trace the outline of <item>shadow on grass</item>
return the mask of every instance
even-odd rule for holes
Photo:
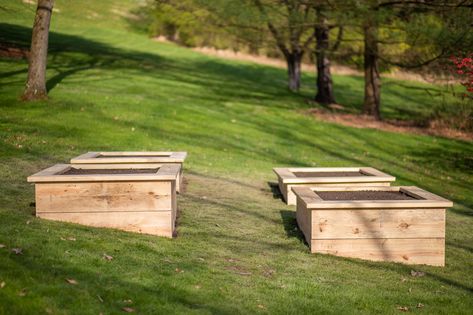
[[[280,210],[280,214],[287,237],[294,238],[298,239],[301,242],[308,246],[308,245],[302,232],[298,227],[297,221],[296,218],[296,213],[295,211],[285,210]]]
[[[282,202],[283,200],[283,196],[279,188],[279,186],[277,182],[267,182],[268,186],[269,187],[271,192],[273,196],[273,199],[280,199]]]
[[[298,106],[306,106],[304,102],[305,96],[292,93],[285,88],[285,73],[281,70],[247,64],[234,64],[209,58],[203,58],[187,60],[183,58],[178,61],[167,58],[159,54],[159,50],[155,53],[124,50],[78,36],[50,32],[48,69],[55,74],[47,80],[48,91],[54,89],[57,85],[70,76],[89,69],[139,70],[145,76],[201,86],[213,92],[202,95],[202,99],[215,100],[220,100],[224,97],[232,96],[236,98],[257,101],[261,106],[265,106],[264,100],[278,98],[287,100],[289,104],[294,104],[294,100],[298,98]],[[0,39],[1,44],[28,47],[31,37],[31,29],[16,25],[0,23],[1,34]],[[0,78],[5,78],[18,74],[18,70],[6,73],[0,73]],[[284,105],[285,108],[295,105]],[[186,94],[185,89],[181,93]]]

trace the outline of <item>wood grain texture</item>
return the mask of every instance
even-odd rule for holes
[[[355,239],[372,238],[445,238],[445,209],[440,210],[436,209],[374,209],[372,210],[335,210],[313,211],[312,216],[312,239],[346,239],[351,238]]]
[[[344,257],[366,259],[374,261],[387,261],[398,262],[408,264],[423,264],[437,266],[445,266],[445,240],[442,238],[430,238],[428,239],[348,239],[326,240],[312,240],[310,243],[311,253],[317,253],[330,254]]]
[[[85,164],[81,165],[59,164],[53,166],[28,177],[26,181],[35,183],[56,182],[89,182],[98,181],[102,182],[107,181],[159,181],[176,180],[179,175],[181,168],[179,164],[158,164],[150,163],[148,164]],[[137,169],[159,169],[156,173],[119,174],[101,174],[61,175],[62,172],[66,171],[72,167],[82,169]]]
[[[71,164],[93,164],[102,163],[109,164],[132,163],[183,163],[187,155],[187,152],[174,152],[152,151],[146,151],[142,152],[134,151],[123,151],[113,152],[107,151],[109,152],[88,152],[71,159]]]
[[[371,167],[302,167],[300,168],[274,168],[273,172],[277,175],[279,187],[284,199],[288,205],[296,205],[296,198],[292,190],[295,187],[332,187],[355,186],[389,186],[396,178]],[[298,177],[293,173],[298,172],[360,172],[371,176],[365,176],[335,177]]]
[[[86,212],[109,211],[167,211],[172,209],[173,205],[172,187],[170,181],[166,182],[90,182],[68,183],[44,183],[36,185],[36,213],[51,212]]]
[[[293,191],[297,198],[297,209],[296,217],[299,226],[311,248],[311,252],[331,254],[345,257],[356,258],[378,261],[390,261],[411,264],[424,264],[438,266],[443,266],[445,258],[445,243],[446,207],[453,206],[451,202],[441,197],[416,187],[409,186],[369,187],[369,190],[390,191],[400,191],[404,193],[422,198],[417,200],[356,200],[326,201],[316,192],[327,191],[359,191],[367,188],[358,186],[347,186],[343,187],[294,187]]]
[[[173,238],[174,224],[172,217],[172,211],[165,211],[157,212],[151,211],[149,212],[104,212],[80,213],[76,212],[68,213],[39,213],[38,217],[50,220],[60,221],[80,224],[95,227],[113,228],[128,231],[155,235]]]

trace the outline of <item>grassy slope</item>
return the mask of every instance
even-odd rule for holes
[[[27,68],[24,61],[0,60],[0,199],[0,243],[8,246],[0,250],[0,281],[6,284],[0,291],[0,313],[116,313],[129,304],[140,313],[176,312],[197,313],[299,313],[304,312],[349,313],[358,312],[397,313],[396,306],[409,306],[412,311],[447,314],[468,312],[473,309],[473,245],[472,143],[422,136],[412,136],[365,129],[355,129],[313,120],[298,113],[313,92],[307,83],[300,97],[284,91],[285,74],[282,70],[245,63],[217,60],[169,44],[155,43],[138,34],[128,33],[122,15],[136,3],[122,0],[124,8],[117,8],[112,0],[92,1],[65,1],[58,1],[52,27],[48,83],[51,99],[47,102],[19,103]],[[372,165],[396,176],[399,184],[420,186],[454,200],[456,205],[448,214],[446,268],[414,267],[428,273],[424,278],[409,277],[412,267],[387,263],[376,263],[310,254],[296,227],[293,209],[274,197],[268,182],[275,181],[270,168],[279,165],[313,166]],[[187,192],[179,197],[179,237],[173,240],[39,220],[32,216],[33,187],[25,183],[26,176],[42,168],[89,150],[153,150],[157,149],[187,150],[190,154],[186,166]],[[383,93],[385,116],[406,117],[428,113],[433,100],[417,88],[426,86],[405,82],[390,81]],[[20,2],[3,0],[0,5],[0,39],[26,44],[35,7]],[[362,82],[357,77],[335,77],[339,102],[356,109],[362,94]],[[25,254],[17,256],[9,252],[12,247],[22,247]],[[75,278],[79,285],[67,285],[64,278]],[[103,252],[115,256],[113,261],[102,260]],[[424,308],[415,310],[416,303],[424,303]]]

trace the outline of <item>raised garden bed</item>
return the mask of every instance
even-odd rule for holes
[[[274,168],[273,170],[278,177],[278,181],[279,187],[284,199],[288,205],[296,205],[296,197],[292,191],[292,187],[316,187],[339,186],[390,186],[391,182],[395,181],[395,177],[391,176],[371,167],[345,167],[339,168],[333,167],[325,168],[316,167],[312,168]]]
[[[184,160],[188,154],[185,152],[89,152],[71,159],[71,164],[135,164],[133,163],[142,164],[150,163],[169,164],[177,164],[181,166],[179,175],[176,186],[177,192],[181,191],[183,172],[182,174]]]
[[[174,236],[177,207],[176,200],[176,181],[180,172],[180,165],[176,164],[85,164],[81,165],[59,164],[28,177],[28,182],[35,182],[36,208],[36,216],[46,219],[64,221],[98,227],[105,227],[169,237]]]
[[[438,266],[444,266],[445,258],[445,216],[446,208],[453,206],[452,202],[416,187],[380,187],[297,187],[291,188],[297,197],[297,210],[296,214],[298,226],[302,231],[312,253],[322,253],[353,258],[358,258],[379,261],[391,261],[412,264],[422,264]]]

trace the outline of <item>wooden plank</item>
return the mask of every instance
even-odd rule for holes
[[[173,167],[165,167],[169,164],[162,164],[148,163],[146,164],[76,164],[72,165],[68,164],[59,164],[28,177],[28,181],[37,183],[42,182],[91,182],[95,181],[99,182],[110,181],[157,181],[176,180],[181,168]],[[70,167],[85,169],[124,169],[128,168],[133,169],[153,169],[158,168],[157,173],[114,174],[97,174],[75,175],[60,175],[60,170],[65,170]],[[163,167],[165,171],[159,171]]]
[[[105,212],[83,213],[41,213],[37,216],[46,219],[67,222],[80,224],[95,227],[113,228],[128,231],[163,236],[171,238],[173,234],[172,214],[171,211],[165,211],[161,212]]]
[[[371,186],[368,190],[375,191],[402,191],[411,195],[421,194],[425,197],[424,199],[404,200],[324,200],[312,202],[306,206],[311,209],[367,209],[396,208],[435,208],[444,209],[453,206],[452,202],[443,198],[427,192],[417,187],[412,186],[392,186],[388,187],[376,186]],[[312,189],[316,195],[318,191],[355,191],[364,190],[362,187],[353,185],[342,188],[319,187],[315,186]]]
[[[119,211],[166,211],[172,209],[172,201],[171,181],[166,182],[103,182],[81,183],[46,183],[36,184],[36,209],[37,213],[50,212],[74,212]]]
[[[89,152],[71,159],[71,164],[97,164],[102,163],[109,164],[132,163],[183,163],[187,155],[187,152],[175,152],[153,151],[146,151],[142,152],[138,151],[121,151],[113,152],[110,151],[106,152]]]
[[[312,240],[310,244],[311,252],[316,253],[330,254],[344,257],[365,259],[375,261],[386,261],[399,262],[407,264],[423,264],[437,266],[445,266],[445,240],[442,238],[430,238],[428,239],[348,239],[326,240]]]
[[[304,184],[283,184],[283,193],[286,197],[285,200],[288,205],[296,205],[296,196],[293,190],[299,187],[324,188],[333,188],[334,190],[343,189],[347,187],[347,183],[319,183],[315,184],[308,183]],[[350,187],[365,187],[360,190],[366,190],[366,187],[372,187],[372,184],[368,183],[349,183]],[[376,183],[377,186],[389,187],[390,183],[388,182],[384,183]],[[316,198],[316,200],[320,200],[320,198]]]
[[[352,238],[356,239],[369,238],[445,238],[445,209],[377,209],[371,210],[332,210],[312,211],[312,239],[348,239]]]
[[[312,230],[312,223],[311,225],[312,220],[311,215],[312,215],[312,211],[308,210],[303,202],[298,201],[297,204],[296,217],[297,223],[305,238],[308,244],[312,243],[311,242],[312,236],[311,238],[312,233],[311,228]]]

